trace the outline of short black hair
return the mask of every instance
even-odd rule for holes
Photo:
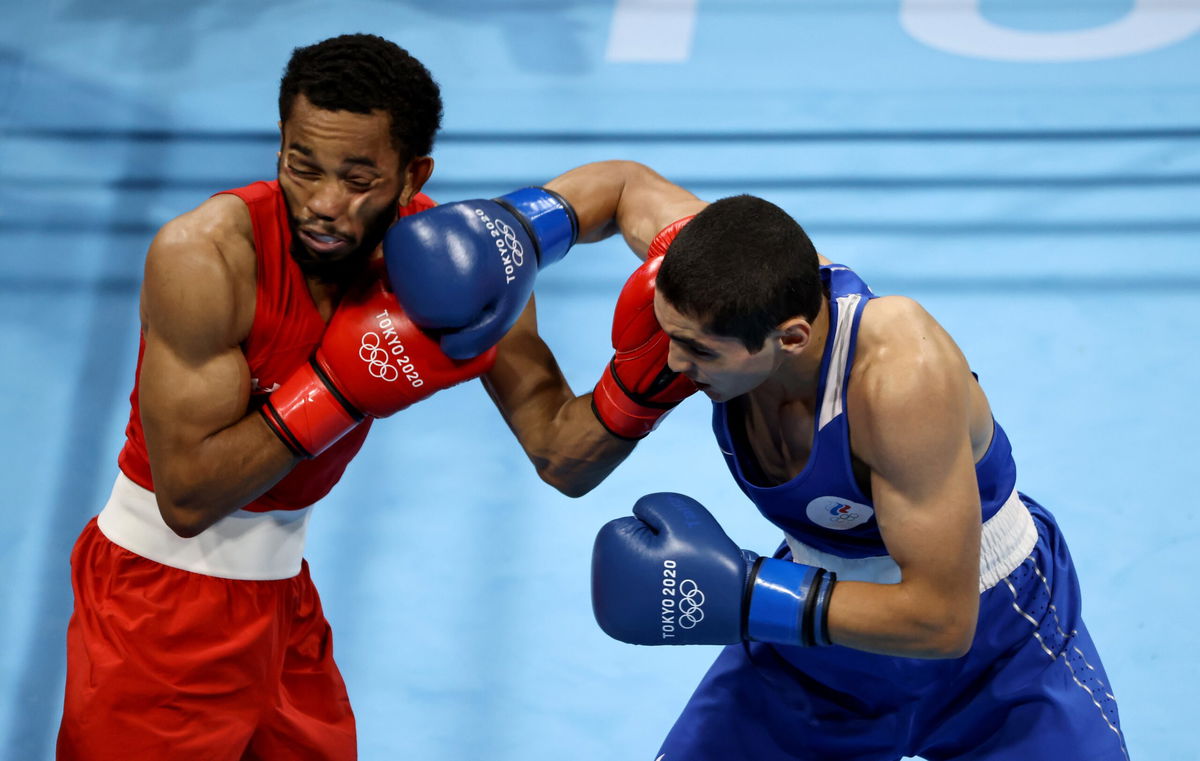
[[[279,94],[280,121],[286,123],[297,96],[302,94],[314,105],[321,109],[366,114],[376,110],[385,111],[390,116],[392,143],[405,161],[431,154],[435,136],[441,124],[443,109],[439,87],[423,64],[398,45],[379,36],[368,34],[349,34],[327,39],[309,46],[295,48],[281,78]]]
[[[769,333],[791,318],[799,316],[812,321],[819,312],[824,295],[817,253],[804,229],[780,207],[748,194],[721,199],[709,205],[680,230],[668,249],[656,279],[656,288],[675,310],[699,321],[707,332],[740,340],[751,353],[761,349]]]

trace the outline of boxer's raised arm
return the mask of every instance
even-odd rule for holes
[[[242,202],[227,196],[211,199],[196,210],[169,222],[157,235],[148,252],[142,296],[142,314],[145,345],[139,380],[140,409],[157,500],[165,523],[181,536],[193,536],[263,493],[289,471],[297,461],[257,414],[247,414],[251,385],[249,369],[239,344],[248,326],[240,325],[246,306],[238,304],[237,279],[223,248],[250,244],[238,234],[238,206],[249,222]]]
[[[696,388],[666,369],[667,340],[655,322],[652,308],[654,267],[647,263],[632,276],[617,301],[612,333],[616,354],[607,365],[594,394],[576,395],[569,387],[548,347],[537,333],[536,310],[532,302],[500,343],[496,365],[485,377],[486,388],[543,479],[569,496],[581,496],[601,482],[632,450],[636,440],[648,434],[666,412]],[[672,230],[660,238],[656,253],[662,255],[678,227],[672,224],[699,211],[707,204],[639,163],[624,161],[606,161],[581,166],[556,178],[545,185],[570,202],[578,218],[580,242],[596,242],[619,231],[638,256],[645,259],[652,240],[668,227]]]

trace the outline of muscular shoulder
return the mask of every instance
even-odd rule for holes
[[[865,306],[860,324],[857,353],[859,357],[883,364],[898,363],[931,362],[946,358],[942,354],[958,355],[958,350],[949,334],[921,304],[910,298],[902,296],[885,296],[870,300]]]
[[[142,294],[142,316],[145,327],[176,338],[195,337],[227,344],[240,342],[248,332],[253,319],[255,271],[255,260],[252,224],[247,206],[236,196],[222,194],[209,199],[193,210],[171,220],[159,230],[148,251]]]
[[[892,428],[896,426],[918,426],[935,410],[968,402],[971,377],[965,358],[949,334],[918,302],[905,297],[889,296],[871,300],[864,308],[856,350],[856,357],[848,391],[851,417],[870,430],[877,424]]]
[[[955,378],[966,369],[965,360],[952,338],[938,322],[915,300],[901,296],[887,296],[873,299],[864,307],[856,349],[855,374],[875,385],[882,383],[893,389],[917,388],[936,377],[947,375]]]
[[[231,194],[220,194],[208,199],[196,208],[169,221],[158,232],[151,247],[150,256],[160,258],[162,265],[186,267],[191,266],[222,265],[235,274],[242,273],[248,265],[252,271],[254,263],[253,228],[249,210],[241,199]]]

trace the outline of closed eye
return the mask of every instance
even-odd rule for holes
[[[311,169],[302,168],[289,164],[288,168],[291,173],[299,177],[309,179],[315,178],[319,176],[319,172]]]

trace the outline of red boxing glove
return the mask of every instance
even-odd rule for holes
[[[692,217],[687,217],[672,224],[659,233],[651,243],[647,259],[626,282],[618,299],[614,315],[612,343],[616,352],[593,392],[592,409],[603,426],[612,434],[621,438],[635,440],[647,436],[668,412],[698,389],[691,380],[670,370],[667,364],[669,341],[654,315],[655,278],[664,254],[677,233]]]
[[[491,368],[495,360],[495,348],[468,360],[452,360],[443,354],[437,341],[412,324],[382,279],[373,279],[347,293],[331,319],[314,356],[276,389],[259,410],[269,426],[297,456],[315,457],[368,416],[382,419],[438,391],[479,376]]]

